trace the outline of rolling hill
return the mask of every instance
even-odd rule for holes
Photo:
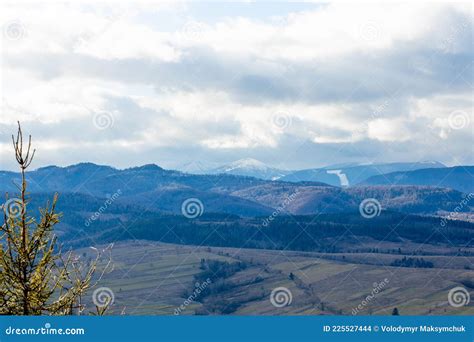
[[[249,217],[267,215],[276,210],[299,215],[308,215],[322,213],[338,213],[358,211],[359,204],[366,198],[373,198],[379,201],[383,209],[393,210],[410,213],[435,215],[441,212],[452,212],[466,196],[459,191],[441,187],[432,187],[424,185],[368,185],[344,188],[332,186],[318,182],[294,182],[271,181],[250,177],[231,175],[194,175],[172,170],[166,170],[153,164],[121,170],[106,166],[85,163],[66,167],[47,167],[28,173],[29,191],[33,194],[59,192],[64,196],[68,194],[82,194],[100,199],[105,199],[120,191],[120,195],[115,202],[125,207],[158,212],[180,214],[182,202],[189,198],[198,198],[203,204],[205,211],[211,213],[223,213]],[[15,192],[14,181],[19,179],[19,174],[9,172],[0,172],[1,191]],[[466,190],[473,186],[468,173],[464,173],[462,177],[453,171],[453,181],[445,177],[443,185],[449,186],[454,182]],[[415,174],[429,172],[436,173],[438,178],[443,177],[448,169],[430,169],[414,171]],[[469,214],[472,210],[469,203],[460,210]],[[421,176],[425,183],[429,183],[426,176]],[[463,167],[456,170],[464,172]]]
[[[382,208],[410,213],[425,214],[436,214],[442,211],[451,212],[465,199],[465,194],[455,190],[437,187],[419,186],[361,186],[348,188],[326,187],[298,184],[284,184],[272,183],[257,186],[233,192],[232,195],[248,199],[270,207],[279,208],[283,211],[293,214],[304,215],[319,213],[329,213],[357,211],[360,204],[364,199],[373,198],[380,202]],[[463,212],[472,212],[473,203],[470,203],[459,210]]]

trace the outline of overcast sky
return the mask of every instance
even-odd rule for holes
[[[0,118],[0,170],[14,167],[9,134],[15,130],[15,122],[20,119],[26,131],[33,135],[38,157],[32,166],[65,165],[86,161],[123,167],[152,163],[171,169],[190,162],[223,163],[246,157],[256,158],[273,166],[292,169],[314,167],[343,162],[381,162],[435,160],[451,165],[474,164],[473,137],[473,68],[474,46],[471,4],[425,3],[351,5],[347,3],[312,4],[252,3],[154,3],[129,5],[125,2],[116,2],[111,6],[96,1],[79,5],[67,5],[59,3],[4,5],[0,12],[2,27],[2,100]]]

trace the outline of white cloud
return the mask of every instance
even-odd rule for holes
[[[393,142],[398,141],[405,141],[410,139],[412,135],[410,133],[410,123],[404,120],[400,119],[377,119],[368,123],[368,137],[376,140]]]
[[[320,160],[332,154],[334,145],[354,143],[366,154],[373,153],[366,141],[383,144],[379,148],[399,143],[417,145],[416,154],[407,153],[406,159],[422,157],[433,159],[433,145],[444,144],[436,158],[442,160],[447,153],[462,160],[472,160],[460,152],[472,125],[453,130],[448,117],[455,110],[466,112],[472,124],[472,63],[473,49],[470,43],[470,5],[440,3],[418,4],[381,3],[368,5],[341,3],[324,4],[303,12],[290,12],[279,21],[243,16],[235,12],[216,20],[200,17],[182,4],[154,5],[123,3],[119,6],[91,3],[79,5],[66,4],[16,5],[5,7],[0,16],[6,36],[9,28],[20,29],[20,35],[3,40],[3,100],[0,130],[11,130],[17,119],[27,123],[37,136],[44,152],[69,148],[79,142],[77,158],[102,158],[108,149],[130,151],[157,149],[192,151],[199,148],[210,155],[230,150],[246,153],[251,150],[264,156],[271,151],[297,151],[303,141],[328,148]],[[93,115],[101,110],[113,113],[114,127],[102,131],[93,126]],[[283,129],[274,123],[276,113],[284,113]],[[7,141],[0,143],[0,155],[5,155]],[[49,163],[58,163],[58,153],[51,156]],[[185,152],[175,158],[188,158]]]

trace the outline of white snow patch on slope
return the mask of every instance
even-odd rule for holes
[[[338,176],[340,181],[340,185],[343,186],[349,186],[349,182],[347,177],[346,174],[342,173],[342,170],[327,170],[327,173],[330,174],[334,174]]]

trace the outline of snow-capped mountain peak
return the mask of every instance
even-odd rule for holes
[[[279,169],[271,167],[260,161],[252,158],[244,158],[221,166],[216,168],[210,169],[200,173],[213,174],[228,174],[246,176],[258,178],[268,180],[276,180],[284,176],[290,172],[288,171]]]
[[[225,171],[228,172],[237,169],[244,169],[263,170],[267,170],[271,168],[259,160],[258,160],[250,158],[245,158],[233,162],[223,167],[227,167]]]

